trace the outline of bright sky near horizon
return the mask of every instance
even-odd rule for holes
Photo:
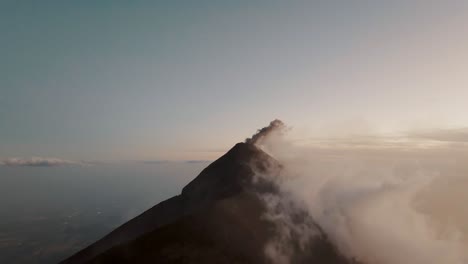
[[[0,3],[0,158],[41,156],[71,160],[212,159],[231,146],[249,136],[276,117],[299,130],[297,137],[305,137],[324,127],[337,127],[342,130],[365,129],[371,127],[377,131],[391,132],[417,128],[443,128],[466,127],[468,123],[468,1],[458,1],[225,1],[36,1],[22,2],[5,0]]]

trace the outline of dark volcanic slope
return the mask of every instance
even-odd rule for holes
[[[275,225],[264,218],[265,207],[258,193],[276,193],[273,185],[261,180],[253,180],[255,167],[257,172],[268,173],[270,168],[280,168],[276,161],[253,145],[246,143],[239,143],[223,156],[211,164],[183,189],[181,194],[159,204],[121,226],[100,240],[61,263],[214,263],[269,263],[264,254],[264,246],[275,234]],[[319,239],[305,251],[301,250],[293,259],[293,263],[346,263],[325,239]]]

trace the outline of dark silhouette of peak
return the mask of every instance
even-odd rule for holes
[[[224,155],[204,169],[198,176],[183,188],[181,194],[160,203],[119,227],[101,239],[62,262],[64,264],[89,263],[97,264],[132,263],[271,263],[264,253],[266,244],[273,239],[278,227],[264,216],[268,208],[261,198],[263,194],[275,194],[279,191],[268,177],[273,177],[282,167],[277,161],[253,144],[260,136],[261,130],[255,135],[256,140],[249,140],[245,143],[238,143]],[[347,263],[326,240],[324,235],[307,248],[293,248],[291,252],[292,263],[323,263],[336,264]],[[297,218],[304,220],[307,216],[300,210]]]
[[[270,167],[279,167],[279,164],[271,157],[252,144],[244,143],[238,143],[224,155],[204,169],[196,178],[183,188],[182,195],[198,201],[210,201],[224,198],[238,193],[244,188],[252,188],[252,178],[256,171],[264,172]],[[263,185],[256,183],[256,188],[263,188],[268,184],[264,181]]]
[[[252,144],[244,143],[238,143],[229,151],[202,171],[194,180],[184,187],[181,194],[160,203],[119,227],[98,241],[65,260],[61,263],[86,263],[98,255],[115,246],[131,241],[144,234],[193,214],[198,211],[210,207],[216,201],[237,195],[243,192],[252,191],[252,178],[255,174],[254,170],[266,171],[268,164],[276,164],[276,161]],[[259,189],[263,189],[268,188],[266,183],[264,184],[257,184]]]

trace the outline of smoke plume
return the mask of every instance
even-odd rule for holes
[[[256,134],[254,134],[251,138],[247,138],[244,143],[255,144],[261,143],[261,141],[268,136],[271,136],[272,133],[279,132],[283,131],[286,128],[284,123],[280,120],[278,119],[274,119],[276,120],[271,121],[269,125],[266,127],[259,129]]]

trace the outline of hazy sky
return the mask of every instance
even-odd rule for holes
[[[468,1],[180,1],[4,1],[0,5],[0,158],[37,156],[79,160],[146,159],[211,159],[273,119],[279,118],[303,132],[302,136],[323,126],[342,123],[345,130],[354,126],[370,126],[380,131],[397,131],[419,127],[455,127],[468,125]]]

